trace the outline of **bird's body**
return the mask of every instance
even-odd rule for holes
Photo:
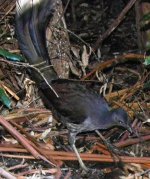
[[[51,83],[52,87],[56,90],[58,95],[60,95],[58,99],[52,92],[50,93],[47,85],[45,86],[43,85],[39,88],[44,91],[44,92],[48,98],[48,99],[51,98],[50,103],[51,101],[53,108],[57,109],[57,113],[60,113],[59,117],[63,116],[65,122],[67,122],[71,121],[72,123],[79,124],[83,123],[87,118],[90,118],[94,119],[93,122],[99,121],[100,120],[95,117],[102,115],[100,114],[108,113],[109,109],[108,105],[104,98],[103,98],[95,92],[92,90],[87,88],[85,84],[81,84],[78,82],[71,81],[65,80],[56,80]]]
[[[75,152],[79,160],[81,166],[86,169],[80,157],[75,146],[75,138],[78,133],[83,132],[91,131],[99,129],[107,129],[116,126],[120,126],[129,129],[128,118],[127,113],[123,109],[111,110],[108,105],[105,99],[91,89],[87,88],[85,84],[80,84],[80,82],[76,82],[69,80],[60,80],[51,66],[44,71],[41,72],[45,78],[44,80],[37,72],[31,70],[31,76],[36,82],[44,102],[47,107],[52,106],[54,110],[54,113],[61,122],[66,125],[69,131],[69,141]],[[44,67],[51,65],[46,46],[46,41],[45,32],[47,24],[50,19],[55,8],[56,2],[55,0],[26,0],[27,3],[22,3],[23,0],[20,0],[20,4],[17,6],[16,21],[16,29],[18,40],[19,45],[22,51],[30,64],[35,65],[41,70],[41,68],[39,68],[39,64],[44,63]],[[58,97],[50,88],[46,81],[51,85],[58,95]],[[34,5],[30,4],[34,1]],[[29,6],[25,5],[29,3]]]
[[[44,104],[46,105],[50,103],[53,107],[55,116],[65,125],[66,125],[69,130],[71,137],[73,132],[73,136],[71,140],[70,138],[70,143],[74,144],[75,140],[75,137],[78,133],[97,130],[100,129],[102,130],[111,128],[116,126],[120,126],[124,128],[128,128],[129,127],[127,114],[124,110],[120,108],[116,110],[111,110],[111,109],[108,105],[108,104],[104,98],[93,90],[86,87],[86,85],[81,83],[69,80],[60,79],[58,80],[54,80],[51,84],[52,86],[59,96],[59,98],[58,99],[55,95],[44,82],[39,88],[44,95],[42,95],[43,98],[45,102],[46,102],[46,98],[51,100]]]

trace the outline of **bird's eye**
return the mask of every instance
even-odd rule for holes
[[[120,121],[118,122],[121,124],[124,122]]]

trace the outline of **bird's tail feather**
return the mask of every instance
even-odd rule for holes
[[[52,16],[56,4],[56,0],[17,0],[16,5],[16,33],[18,40],[19,46],[21,50],[27,59],[29,63],[29,64],[39,66],[36,64],[42,64],[42,69],[47,69],[42,72],[47,81],[49,82],[54,79],[57,79],[57,75],[52,67],[46,68],[51,65],[46,45],[46,28],[49,21]],[[41,81],[41,77],[37,77],[39,76],[33,72],[32,74],[33,78],[37,83]]]

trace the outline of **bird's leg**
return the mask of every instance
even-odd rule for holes
[[[103,136],[98,130],[95,130],[95,131],[102,140],[103,141],[105,145],[111,153],[113,152],[115,154],[121,154],[121,152],[114,146],[108,142],[107,141]]]
[[[75,145],[75,138],[77,133],[71,132],[70,130],[69,135],[69,142],[75,153],[78,159],[78,161],[82,169],[87,172],[88,170],[88,169],[85,165],[81,158],[79,153]]]

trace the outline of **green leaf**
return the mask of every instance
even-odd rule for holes
[[[145,58],[145,62],[143,64],[147,66],[150,65],[150,56],[149,56]]]
[[[150,12],[146,13],[144,16],[143,14],[142,21],[146,21],[150,20]]]
[[[0,88],[0,100],[4,105],[10,109],[11,109],[11,100],[10,99],[3,88]]]
[[[6,58],[11,61],[18,62],[25,62],[25,58],[22,56],[17,54],[11,53],[8,51],[4,49],[0,49],[0,56],[4,56],[2,57]]]

